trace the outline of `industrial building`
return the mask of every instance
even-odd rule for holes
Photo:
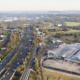
[[[57,59],[62,59],[75,62],[80,63],[80,43],[75,43],[77,44],[71,44],[59,45],[59,47],[55,49],[51,50],[48,50],[47,53],[47,57],[50,58],[57,58],[55,59],[59,58]]]
[[[53,44],[60,45],[65,44],[67,43],[65,43],[60,40],[51,39],[53,40],[49,41]]]

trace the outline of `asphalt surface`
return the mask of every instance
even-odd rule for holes
[[[34,58],[36,55],[36,51],[39,46],[37,45],[33,47],[30,57],[26,65],[26,67],[20,79],[21,80],[27,80],[30,72],[30,70],[32,66]]]
[[[10,61],[13,56],[17,51],[23,43],[24,37],[21,37],[20,39],[15,46],[8,54],[0,63],[0,72],[3,70],[7,62],[8,63]],[[22,33],[22,35],[24,35],[26,31],[26,28],[23,28]],[[24,31],[24,32],[23,33],[23,31]]]
[[[7,62],[8,63],[10,60],[20,47],[21,45],[22,47],[20,51],[16,57],[13,61],[10,66],[7,70],[5,74],[3,76],[1,80],[10,80],[10,79],[14,72],[16,68],[17,68],[24,58],[26,54],[30,44],[31,44],[31,41],[28,41],[31,39],[32,33],[31,35],[32,31],[30,31],[29,26],[28,27],[24,27],[22,31],[22,34],[20,39],[16,45],[10,52],[5,59],[1,62],[0,67],[0,72],[2,68],[3,70],[3,66],[4,68]],[[26,35],[26,28],[27,30],[27,38]],[[25,38],[25,43],[23,43],[23,42]]]

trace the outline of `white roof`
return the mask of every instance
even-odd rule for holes
[[[58,27],[61,27],[62,26],[61,22],[59,25],[58,23]]]
[[[40,33],[43,33],[39,31],[38,30],[37,35],[40,35]]]
[[[58,48],[54,50],[48,50],[48,53],[51,53],[56,54],[62,50],[64,48],[61,47],[59,48]]]
[[[50,40],[52,41],[59,42],[63,42],[60,40]]]
[[[37,32],[39,29],[40,28],[36,28]]]
[[[80,49],[80,44],[78,43],[74,44],[71,44],[59,45],[59,47],[69,48],[70,49],[75,48]]]
[[[73,56],[72,57],[71,59],[75,59],[76,58],[80,59],[80,51]]]
[[[70,49],[64,48],[62,48],[64,49],[56,54],[57,57],[61,57],[65,52],[69,50]]]
[[[73,49],[70,49],[61,56],[63,57],[67,57],[74,53],[76,50],[77,52],[76,48],[71,48]]]

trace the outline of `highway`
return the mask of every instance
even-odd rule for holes
[[[30,70],[32,66],[34,59],[36,55],[36,51],[39,46],[37,45],[35,46],[34,46],[31,52],[30,58],[29,59],[26,65],[26,67],[20,79],[21,80],[27,80],[30,72]]]
[[[0,74],[2,72],[7,62],[8,63],[10,61],[13,56],[17,51],[23,43],[23,41],[25,37],[21,37],[15,46],[8,54],[0,63]],[[26,31],[26,28],[23,28],[22,33],[22,35],[25,35]]]
[[[17,68],[24,58],[27,52],[27,49],[30,47],[28,46],[32,43],[28,40],[30,40],[32,35],[31,33],[32,33],[29,28],[29,25],[28,27],[24,27],[22,31],[22,34],[20,39],[16,45],[10,52],[6,57],[1,63],[0,65],[0,69],[3,69],[1,68],[5,67],[6,63],[8,63],[10,60],[20,47],[21,45],[22,47],[20,51],[16,57],[13,61],[10,66],[7,70],[5,74],[3,76],[1,80],[10,80],[10,79],[14,72],[16,68]],[[27,38],[26,35],[26,28],[27,30]],[[23,42],[25,38],[25,43],[23,43]]]

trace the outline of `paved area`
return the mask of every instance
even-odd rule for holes
[[[29,59],[26,65],[26,67],[22,75],[20,80],[27,80],[30,72],[30,70],[32,66],[34,59],[36,55],[36,51],[38,47],[38,45],[34,46],[31,52],[30,58]]]
[[[20,41],[22,42],[18,42],[18,46],[21,45],[22,45],[23,46],[22,47],[20,51],[16,57],[12,62],[10,66],[7,70],[5,74],[3,76],[1,80],[10,80],[11,78],[11,77],[15,71],[16,69],[23,60],[26,54],[30,44],[31,44],[31,41],[29,41],[31,38],[32,34],[30,33],[32,33],[29,28],[28,26],[27,29],[27,38],[26,35],[26,27],[24,27],[23,33],[21,38]],[[24,39],[25,39],[25,43],[23,45],[22,44]],[[16,52],[18,50],[17,48]],[[13,51],[14,51],[14,50],[13,49]]]

